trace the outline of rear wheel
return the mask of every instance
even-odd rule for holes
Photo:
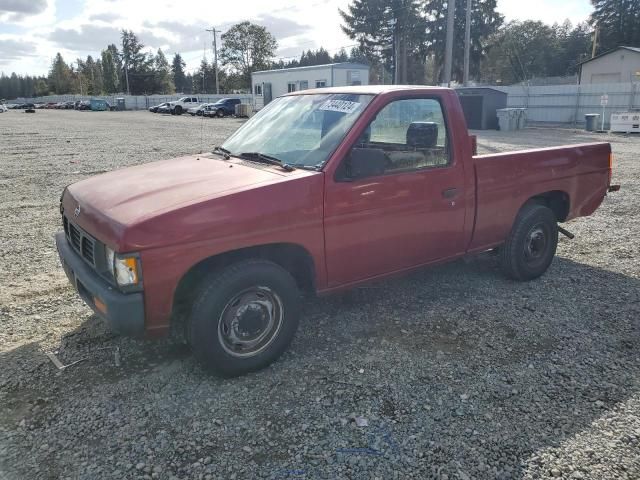
[[[522,281],[535,279],[545,273],[551,264],[557,248],[558,236],[557,220],[554,213],[546,206],[529,202],[519,212],[508,238],[500,250],[500,264],[505,274],[511,278]]]
[[[263,260],[247,260],[230,266],[212,274],[205,280],[193,306],[189,320],[189,337],[196,358],[208,368],[224,376],[236,376],[268,366],[282,354],[293,339],[299,320],[300,295],[295,281],[288,272],[276,264]]]

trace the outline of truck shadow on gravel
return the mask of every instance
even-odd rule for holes
[[[89,355],[90,359],[59,373],[34,343],[0,354],[0,363],[17,376],[0,382],[1,426],[14,431],[14,460],[33,448],[32,439],[42,435],[50,446],[57,438],[68,439],[68,448],[83,440],[68,433],[65,416],[87,407],[85,399],[92,399],[91,414],[99,417],[101,427],[113,430],[82,450],[76,470],[85,459],[106,467],[110,462],[99,453],[121,441],[123,424],[138,425],[151,444],[166,445],[154,454],[165,470],[188,475],[217,470],[230,456],[272,478],[385,478],[390,469],[422,477],[520,478],[550,475],[548,458],[540,453],[559,448],[639,391],[640,280],[558,257],[547,275],[534,282],[518,283],[502,278],[492,257],[482,256],[416,273],[404,279],[377,283],[342,295],[308,301],[296,340],[280,361],[264,371],[231,380],[217,379],[200,369],[184,345],[172,341],[146,342],[112,337],[93,318],[63,339],[61,356],[65,363]],[[201,451],[175,447],[203,435],[211,440]],[[372,445],[370,432],[382,429],[394,448]],[[588,479],[599,457],[579,467]],[[198,457],[213,457],[210,471],[205,465],[193,466]],[[365,416],[370,427],[356,427],[353,414]],[[121,367],[115,367],[114,348],[119,347]],[[115,421],[109,412],[115,409],[125,418]],[[42,461],[40,450],[34,450],[33,462]],[[137,412],[144,406],[145,420],[136,419]],[[163,442],[168,431],[173,442]],[[26,428],[33,435],[21,436]]]

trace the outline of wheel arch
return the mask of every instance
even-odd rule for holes
[[[316,288],[316,267],[312,256],[306,248],[298,244],[288,243],[274,243],[243,248],[218,254],[205,258],[193,265],[180,279],[174,292],[172,304],[172,323],[179,319],[184,317],[184,313],[188,311],[197,291],[198,286],[207,275],[213,271],[247,259],[258,259],[269,260],[280,266],[290,273],[296,282],[300,290],[308,294],[315,294]]]
[[[530,203],[536,203],[547,207],[552,210],[555,215],[558,222],[564,222],[568,217],[570,210],[570,197],[568,193],[558,190],[555,190],[537,194],[529,198],[521,207],[519,211],[521,211],[524,206]]]

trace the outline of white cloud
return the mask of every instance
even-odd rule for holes
[[[538,20],[550,24],[557,23],[561,23],[568,19],[575,24],[586,20],[592,10],[590,0],[537,0],[528,2],[521,0],[498,0],[498,11],[504,15],[507,21],[512,20]]]
[[[230,2],[203,0],[185,0],[178,2],[171,0],[76,0],[79,6],[74,16],[63,20],[56,19],[56,1],[60,7],[67,0],[0,0],[0,39],[5,40],[5,48],[12,41],[21,41],[30,47],[10,50],[0,68],[6,72],[45,74],[55,53],[59,50],[67,61],[74,61],[79,56],[96,55],[110,43],[119,44],[120,29],[132,29],[150,49],[162,48],[168,56],[179,51],[187,62],[187,70],[196,70],[206,47],[207,57],[211,58],[211,34],[204,30],[213,26],[224,31],[235,23],[246,20],[264,25],[277,37],[279,45],[278,57],[298,56],[301,51],[322,46],[333,53],[341,47],[354,44],[340,29],[341,20],[337,8],[347,8],[349,0],[312,0],[305,2],[295,2],[291,0],[237,0]],[[589,0],[539,0],[527,3],[520,0],[498,0],[498,9],[508,20],[532,18],[550,23],[563,21],[567,17],[575,23],[586,19],[591,9]],[[9,27],[3,35],[3,23]]]

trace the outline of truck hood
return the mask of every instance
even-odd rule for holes
[[[313,173],[301,170],[290,172],[281,171],[278,167],[263,165],[250,166],[239,160],[224,161],[216,155],[205,154],[160,161],[114,171],[88,178],[66,188],[61,204],[69,218],[90,233],[104,240],[115,239],[128,227],[164,213],[197,203],[249,189],[257,186],[281,182]]]

